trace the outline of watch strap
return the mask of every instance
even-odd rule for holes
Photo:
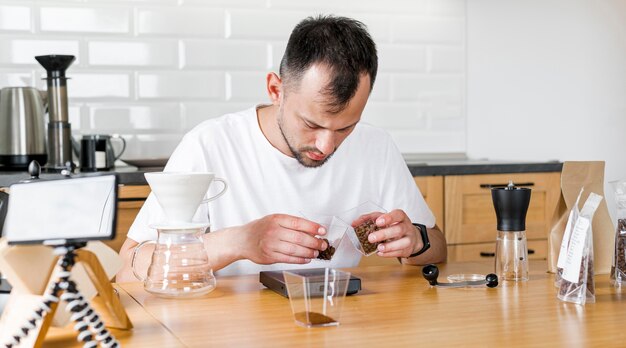
[[[429,249],[430,247],[430,241],[429,241],[427,229],[425,225],[417,223],[413,223],[413,227],[414,225],[419,231],[422,239],[423,245],[423,247],[418,251],[410,255],[409,258],[417,256],[423,253]]]

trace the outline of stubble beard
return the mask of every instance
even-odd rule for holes
[[[294,147],[291,143],[283,128],[283,118],[282,105],[279,110],[279,114],[277,120],[280,132],[291,153],[296,160],[303,166],[309,168],[316,168],[321,166],[327,162],[332,156],[334,152],[329,155],[322,160],[318,161],[309,158],[304,155],[304,153],[309,151],[314,152],[319,152],[319,150],[313,147],[304,147],[299,150]]]

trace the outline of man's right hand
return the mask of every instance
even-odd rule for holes
[[[324,250],[329,246],[322,239],[314,237],[317,235],[322,236],[326,234],[326,229],[318,224],[302,218],[283,214],[273,214],[251,222],[243,227],[243,245],[241,245],[241,251],[243,258],[248,259],[258,264],[286,263],[299,264],[309,263],[312,259],[317,257],[320,251]]]

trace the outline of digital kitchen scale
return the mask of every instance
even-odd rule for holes
[[[284,297],[288,297],[287,290],[283,275],[283,271],[261,271],[259,277],[260,282],[269,289],[274,291]],[[351,274],[347,290],[346,295],[351,295],[356,293],[361,290],[361,279]],[[301,275],[324,275],[324,268],[315,268],[313,269],[289,270],[287,271]],[[323,291],[323,281],[320,285],[321,291]]]

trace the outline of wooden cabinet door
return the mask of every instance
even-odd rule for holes
[[[546,239],[549,233],[551,220],[557,205],[560,191],[560,173],[556,172],[548,173],[526,173],[471,175],[446,176],[444,181],[445,199],[445,233],[448,244],[488,243],[496,240],[497,223],[492,201],[489,185],[505,185],[511,180],[516,184],[533,184],[527,187],[532,188],[531,199],[526,219],[526,234],[528,240]]]
[[[445,223],[444,218],[444,181],[443,176],[416,176],[414,180],[425,200],[435,217],[437,226],[443,231]]]
[[[112,240],[103,242],[118,252],[126,239],[128,231],[138,213],[150,192],[150,189],[148,185],[120,185],[118,193],[118,207],[117,214],[116,237]]]

